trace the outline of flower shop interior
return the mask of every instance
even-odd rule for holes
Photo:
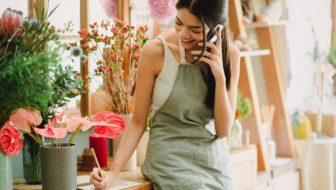
[[[134,92],[137,67],[145,43],[166,31],[174,28],[176,11],[175,5],[178,0],[0,0],[0,190],[53,189],[92,189],[89,176],[92,169],[98,166],[103,169],[109,169],[123,133],[131,120],[134,107]],[[227,0],[228,12],[229,41],[240,49],[240,72],[234,123],[225,139],[229,149],[232,182],[234,190],[336,190],[336,0]],[[152,190],[152,183],[143,177],[140,169],[145,159],[152,119],[149,115],[145,132],[131,157],[123,167],[113,189]]]

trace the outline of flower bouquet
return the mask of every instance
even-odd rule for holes
[[[112,24],[110,21],[104,20],[99,24],[97,23],[91,24],[89,29],[84,29],[79,31],[80,39],[80,46],[83,50],[83,53],[90,56],[96,65],[94,75],[103,78],[103,90],[107,92],[112,111],[117,114],[128,114],[132,112],[132,108],[131,100],[135,85],[136,70],[139,60],[141,49],[147,40],[146,31],[148,30],[147,26],[141,26],[136,30],[131,26],[116,18]],[[75,44],[69,44],[72,46],[77,46],[76,42]]]
[[[39,128],[43,128],[47,121],[55,117],[57,111],[61,108],[72,98],[78,95],[78,92],[81,91],[82,81],[78,75],[78,71],[74,70],[72,66],[63,64],[62,56],[65,51],[65,44],[59,40],[59,34],[61,31],[52,26],[48,20],[49,16],[56,10],[54,9],[50,11],[35,7],[36,15],[36,19],[28,18],[23,18],[22,12],[8,8],[3,13],[0,20],[0,79],[1,83],[0,88],[0,110],[0,129],[4,125],[14,111],[21,107],[38,109],[41,113],[42,119]],[[23,153],[24,171],[25,178],[28,183],[40,183],[39,146],[31,137],[25,134],[25,140]],[[12,130],[5,130],[11,132]]]
[[[13,113],[0,131],[0,148],[6,155],[17,155],[22,148],[23,144],[19,137],[20,132],[28,135],[40,145],[42,173],[42,182],[43,188],[50,189],[76,189],[77,159],[77,155],[75,147],[74,140],[80,131],[88,131],[91,127],[96,126],[93,131],[98,135],[104,137],[113,138],[119,136],[123,131],[125,127],[125,124],[122,118],[110,112],[106,112],[98,113],[93,122],[81,117],[76,116],[70,117],[66,116],[63,112],[57,115],[45,125],[43,129],[35,127],[40,125],[43,120],[39,111],[35,109],[30,109],[20,108]],[[64,140],[68,133],[72,133],[71,137],[66,141]],[[45,138],[51,139],[48,142]]]

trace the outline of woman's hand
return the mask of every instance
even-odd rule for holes
[[[116,177],[116,175],[111,171],[106,171],[102,170],[102,174],[100,176],[99,170],[96,166],[92,171],[90,175],[90,182],[94,185],[96,189],[100,189],[102,190],[109,189],[112,185]]]
[[[224,26],[216,27],[216,31],[217,39],[215,44],[208,42],[206,42],[205,46],[205,50],[203,55],[199,60],[209,65],[216,81],[220,80],[224,82],[226,80],[224,72],[222,56],[222,43],[221,34],[223,27]],[[192,54],[196,56],[201,54],[201,51],[191,51]],[[201,47],[203,44],[201,41],[199,44]]]

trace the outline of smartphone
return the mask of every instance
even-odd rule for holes
[[[217,40],[216,29],[216,27],[214,30],[210,31],[209,32],[207,36],[207,42],[209,42],[215,44],[216,40]]]

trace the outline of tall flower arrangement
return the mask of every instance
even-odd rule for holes
[[[97,23],[91,24],[89,29],[84,29],[79,31],[80,39],[80,46],[83,50],[83,53],[90,56],[96,65],[94,75],[103,78],[103,88],[109,95],[109,102],[114,113],[121,114],[129,114],[131,111],[131,100],[135,82],[136,71],[142,47],[146,43],[147,39],[146,33],[148,29],[147,26],[141,26],[136,29],[132,26],[123,22],[123,21],[116,19],[112,24],[110,21],[104,20],[99,24]],[[77,44],[70,44],[73,46],[77,46]]]
[[[8,8],[2,15],[0,21],[0,79],[1,83],[0,88],[0,129],[0,151],[8,155],[16,155],[22,146],[18,134],[13,126],[14,123],[7,123],[11,115],[20,108],[24,108],[28,110],[38,110],[41,115],[41,122],[33,123],[36,128],[44,128],[47,124],[71,98],[75,97],[81,89],[81,78],[76,76],[77,71],[73,69],[72,65],[63,65],[63,56],[65,49],[65,44],[59,40],[59,34],[61,30],[55,28],[48,20],[49,17],[56,9],[49,11],[44,9],[39,6],[35,6],[36,19],[30,18],[23,18],[22,12]],[[40,172],[39,145],[34,137],[40,137],[35,130],[31,130],[35,136],[28,135],[31,133],[24,133],[23,166],[24,164],[24,177],[28,183],[39,183],[41,178]]]
[[[36,6],[35,8],[37,19],[23,18],[22,12],[8,8],[2,15],[0,22],[0,79],[1,83],[0,88],[0,126],[2,126],[12,112],[21,107],[26,107],[40,109],[44,122],[54,117],[58,108],[63,106],[69,99],[75,97],[81,88],[81,79],[76,75],[77,71],[73,69],[72,65],[62,65],[62,56],[66,47],[59,39],[59,33],[61,32],[49,23],[48,18],[55,9],[49,12]]]

